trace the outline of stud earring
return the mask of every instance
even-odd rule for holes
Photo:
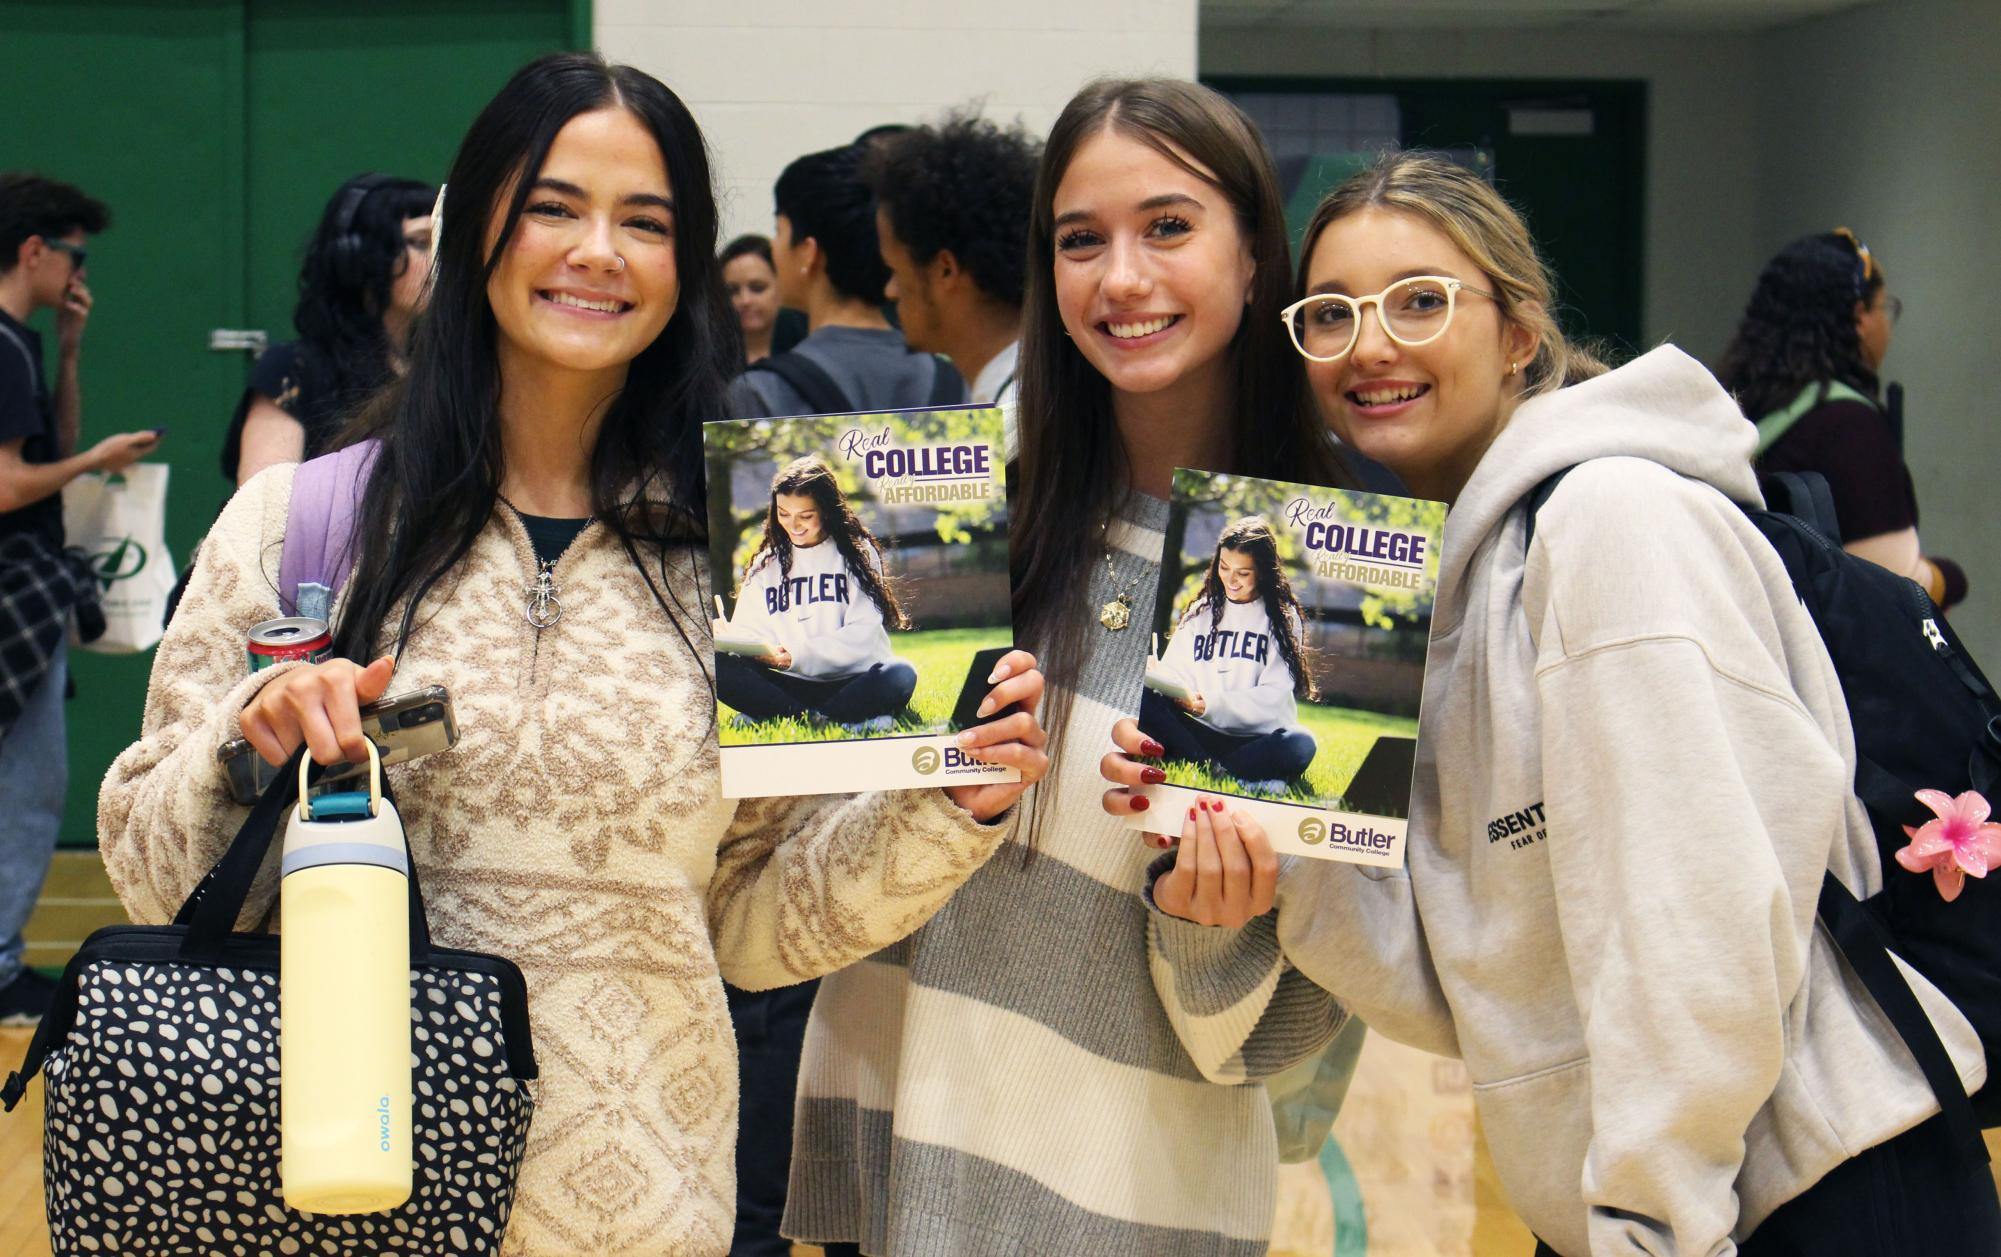
[[[1519,373],[1519,363],[1515,361],[1511,361],[1509,375],[1512,377]]]

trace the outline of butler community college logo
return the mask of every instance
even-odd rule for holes
[[[938,770],[941,760],[940,753],[935,747],[920,747],[912,756],[912,766],[919,775],[931,775]]]
[[[1327,823],[1319,817],[1308,817],[1301,820],[1298,827],[1297,834],[1301,841],[1309,845],[1319,845],[1327,836]]]
[[[145,547],[128,536],[117,541],[104,550],[90,555],[89,559],[98,581],[106,591],[115,582],[137,576],[144,568],[149,558]]]

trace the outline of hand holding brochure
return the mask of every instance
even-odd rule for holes
[[[1430,618],[1446,507],[1441,503],[1177,469],[1166,535],[1182,539],[1179,553],[1164,553],[1153,628],[1167,640],[1158,660],[1150,660],[1139,694],[1140,728],[1163,747],[1166,784],[1142,788],[1154,805],[1130,819],[1135,828],[1158,828],[1160,816],[1177,817],[1203,795],[1227,795],[1259,821],[1277,852],[1384,866],[1402,864]],[[1185,705],[1199,695],[1199,714]]]
[[[962,407],[709,423],[704,435],[713,518],[732,522],[711,538],[710,564],[718,614],[714,627],[722,791],[727,798],[1017,782],[1019,771],[967,757],[956,747],[969,687],[983,699],[995,659],[1012,645],[1000,410]]]

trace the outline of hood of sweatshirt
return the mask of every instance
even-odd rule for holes
[[[1511,510],[1552,474],[1594,458],[1638,456],[1715,487],[1731,500],[1747,506],[1764,505],[1751,464],[1757,430],[1707,369],[1680,349],[1664,345],[1603,376],[1524,401],[1478,465],[1449,513],[1443,539],[1434,631],[1448,630],[1460,620],[1467,568],[1505,522]]]

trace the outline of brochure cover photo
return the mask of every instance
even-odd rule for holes
[[[1150,658],[1139,702],[1141,730],[1167,748],[1161,763],[1168,784],[1145,788],[1154,806],[1131,821],[1137,828],[1185,813],[1202,793],[1234,796],[1263,825],[1277,851],[1388,867],[1402,864],[1426,652],[1446,507],[1441,503],[1181,469],[1175,474],[1154,623],[1155,658]]]
[[[975,722],[994,667],[1012,645],[1001,411],[965,407],[719,422],[705,426],[722,792],[727,797],[850,792],[1019,780],[1016,770],[972,760],[958,752],[954,735]]]

